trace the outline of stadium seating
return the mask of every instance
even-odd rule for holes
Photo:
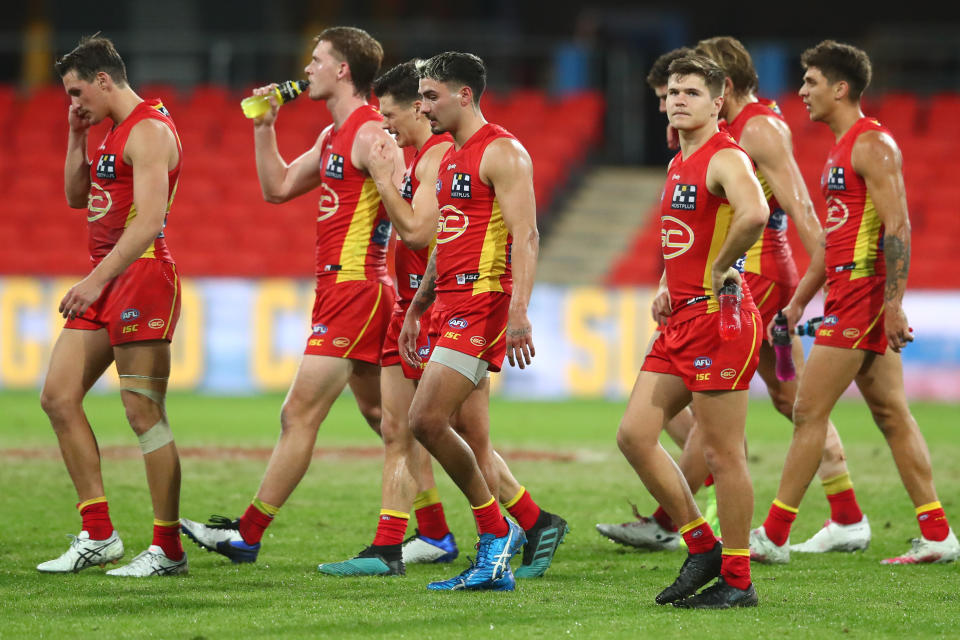
[[[945,92],[924,98],[908,93],[891,93],[864,103],[864,113],[876,118],[890,129],[902,149],[904,178],[912,227],[912,256],[909,284],[912,289],[960,289],[960,254],[956,250],[956,240],[960,235],[960,218],[956,211],[960,196],[960,186],[955,179],[960,173],[960,157],[956,153],[960,140],[960,93]],[[821,221],[825,213],[825,202],[820,190],[820,176],[826,156],[834,140],[828,128],[818,123],[811,123],[805,108],[797,94],[786,94],[777,101],[793,133],[795,156]],[[659,242],[659,215],[654,207],[644,215],[645,222],[638,230],[629,250],[614,264],[607,278],[608,284],[656,284],[662,271]],[[788,236],[801,273],[808,265],[808,259],[792,224]]]
[[[182,273],[198,276],[309,276],[312,272],[316,199],[308,195],[280,208],[264,203],[257,179],[251,125],[241,114],[238,101],[249,92],[236,93],[219,86],[201,86],[183,95],[167,84],[138,87],[142,97],[160,97],[175,119],[184,150],[184,167],[167,227],[168,242]],[[66,115],[68,101],[61,87],[51,85],[22,96],[9,86],[0,86],[0,112],[10,115],[0,137],[9,154],[0,157],[0,184],[7,194],[8,212],[0,223],[0,274],[79,274],[89,269],[83,211],[71,211],[64,202],[62,175],[67,132]],[[585,92],[555,98],[534,90],[519,90],[509,94],[484,96],[486,118],[511,130],[526,145],[532,157],[539,216],[548,215],[553,201],[601,138],[604,107],[601,93]],[[277,125],[280,151],[288,162],[311,146],[331,120],[325,108],[302,98],[283,107]],[[91,155],[107,131],[106,122],[92,129],[89,138]]]

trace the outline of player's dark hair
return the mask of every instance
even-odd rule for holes
[[[56,61],[54,65],[57,72],[61,78],[71,71],[76,71],[77,77],[86,82],[92,82],[95,78],[97,73],[102,71],[110,76],[117,85],[124,85],[128,84],[125,65],[111,40],[107,38],[100,36],[99,33],[81,38],[77,47]]]
[[[722,95],[726,72],[715,62],[706,56],[698,54],[692,54],[679,58],[670,64],[668,71],[669,77],[676,76],[698,75],[703,78],[712,98]]]
[[[350,69],[352,82],[358,95],[368,95],[383,59],[383,49],[380,43],[364,30],[353,27],[339,26],[325,29],[314,40],[314,44],[324,41],[330,43],[333,56],[339,60],[347,63]]]
[[[720,36],[702,40],[697,44],[696,53],[707,56],[723,68],[727,76],[731,79],[734,94],[744,96],[756,91],[758,84],[758,77],[751,56],[740,41],[732,37],[726,36]]]
[[[469,87],[472,91],[474,104],[478,105],[486,84],[486,68],[484,62],[477,56],[469,53],[455,52],[445,52],[436,55],[427,60],[420,68],[420,77],[437,81],[446,84],[456,84]]]
[[[851,100],[858,101],[869,84],[872,76],[872,68],[870,60],[865,51],[851,45],[837,42],[832,40],[825,40],[814,47],[806,50],[801,57],[801,62],[804,68],[814,67],[818,69],[830,83],[845,81],[849,87],[849,96]]]
[[[414,59],[395,66],[385,72],[376,79],[373,84],[374,95],[379,98],[389,94],[397,104],[409,105],[419,99],[419,73],[416,65],[422,61]]]
[[[695,52],[690,47],[682,47],[670,51],[659,56],[653,64],[646,78],[646,81],[650,88],[655,90],[666,85],[669,79],[668,68],[673,61],[679,58],[684,57]]]

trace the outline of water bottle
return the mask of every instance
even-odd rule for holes
[[[815,336],[817,330],[823,322],[823,316],[819,316],[810,319],[804,324],[797,325],[796,332],[797,336],[807,336],[811,337]]]
[[[721,338],[726,341],[738,338],[741,332],[741,320],[740,315],[742,294],[739,285],[732,281],[728,281],[720,290],[718,298],[719,306],[719,330]]]
[[[308,80],[292,81],[293,80],[280,83],[274,90],[278,104],[283,104],[298,97],[309,84]],[[245,116],[252,119],[262,116],[269,111],[271,107],[267,96],[260,96],[254,95],[246,98],[241,101],[241,107]]]
[[[772,341],[775,354],[775,373],[779,381],[786,381],[793,380],[796,376],[792,353],[792,339],[787,325],[787,321],[782,311],[779,311],[774,320],[772,331]]]

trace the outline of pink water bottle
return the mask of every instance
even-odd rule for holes
[[[738,338],[741,332],[741,320],[740,316],[741,304],[741,289],[735,282],[729,281],[721,288],[718,296],[719,308],[719,330],[721,338],[726,341]]]
[[[786,318],[781,310],[775,317],[772,329],[772,341],[775,354],[775,373],[779,381],[789,381],[795,378],[795,369],[792,354],[792,341]]]

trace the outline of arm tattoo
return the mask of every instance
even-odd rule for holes
[[[887,233],[884,238],[884,251],[886,271],[885,301],[899,301],[902,297],[905,290],[910,260],[910,247],[909,236],[906,241],[898,236]]]
[[[436,250],[431,255],[427,265],[419,287],[411,303],[421,315],[434,302],[436,295],[435,291],[437,275],[436,262]]]

